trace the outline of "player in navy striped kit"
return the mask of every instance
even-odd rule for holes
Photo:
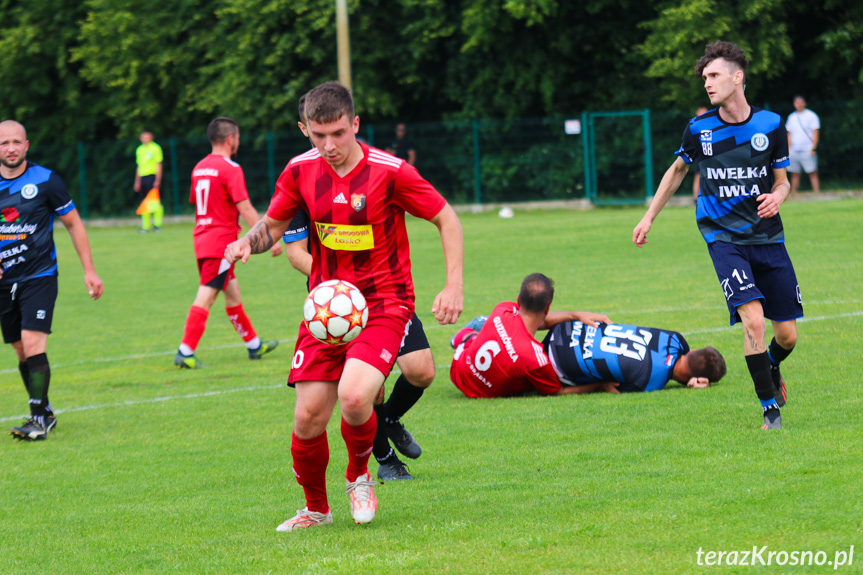
[[[696,214],[697,224],[707,244],[730,314],[731,325],[741,320],[744,332],[744,354],[765,419],[761,429],[781,429],[780,407],[784,405],[788,394],[778,366],[792,352],[797,341],[796,320],[803,316],[800,290],[792,264],[784,245],[784,232],[779,210],[790,190],[785,168],[789,165],[787,139],[782,121],[777,114],[750,106],[744,94],[748,61],[740,48],[730,42],[717,42],[707,46],[704,55],[696,64],[695,73],[701,79],[714,109],[691,120],[683,135],[683,143],[676,153],[678,157],[664,176],[646,214],[633,231],[633,242],[640,247],[645,244],[653,222],[682,181],[692,163],[698,164],[701,182]],[[766,345],[766,319],[772,319],[774,338]]]

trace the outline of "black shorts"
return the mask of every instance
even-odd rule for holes
[[[141,181],[140,188],[138,192],[136,192],[136,199],[138,205],[144,200],[151,189],[153,189],[155,183],[156,175],[152,174],[153,175],[141,176],[140,181]]]
[[[21,330],[42,332],[50,335],[55,304],[58,292],[58,283],[57,276],[45,276],[14,284],[0,286],[0,325],[5,343],[10,344],[21,340]]]
[[[789,256],[783,243],[760,245],[740,245],[718,241],[707,245],[726,300],[732,326],[741,319],[736,308],[754,299],[761,299],[765,318],[779,322],[803,318],[802,299],[797,279]]]
[[[423,329],[423,326],[415,312],[412,318],[407,323],[403,340],[397,358],[412,352],[431,348]]]

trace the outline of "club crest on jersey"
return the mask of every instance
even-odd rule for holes
[[[705,142],[712,142],[712,130],[702,130],[700,134],[700,141]]]
[[[769,139],[765,134],[761,133],[757,133],[752,136],[751,140],[751,144],[753,148],[757,151],[764,151],[768,148],[769,144]]]
[[[366,205],[366,196],[362,193],[351,193],[351,204],[354,210],[358,212],[364,209]]]
[[[22,187],[21,193],[22,197],[26,199],[31,199],[35,197],[38,193],[38,188],[35,184],[29,183]]]

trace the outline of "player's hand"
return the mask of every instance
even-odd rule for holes
[[[135,182],[134,187],[134,191],[137,192],[135,193],[140,192],[141,186],[140,182]]]
[[[273,257],[278,257],[282,254],[284,250],[281,241],[277,241],[270,249],[271,255]]]
[[[101,279],[95,271],[85,272],[84,281],[89,295],[92,299],[97,300],[102,296],[104,289]]]
[[[780,203],[774,192],[760,195],[756,200],[759,204],[757,212],[759,217],[764,218],[770,218],[776,216],[779,212]]]
[[[613,322],[606,315],[589,312],[577,312],[577,320],[592,327],[597,328],[599,323],[612,324]]]
[[[686,384],[687,388],[706,388],[710,386],[710,383],[708,379],[703,377],[692,377]]]
[[[251,255],[251,247],[248,241],[244,238],[241,238],[229,244],[225,250],[224,257],[230,265],[236,263],[238,260],[245,264]]]
[[[637,247],[641,247],[648,242],[647,235],[651,228],[652,224],[646,216],[645,216],[634,229],[632,240]]]
[[[447,286],[436,296],[431,310],[440,325],[455,324],[463,310],[463,294],[461,288],[455,288]]]
[[[604,392],[619,394],[620,392],[618,388],[620,384],[616,382],[605,382],[601,385]]]

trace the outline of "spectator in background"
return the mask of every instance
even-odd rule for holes
[[[142,217],[142,225],[141,232],[160,231],[162,224],[164,209],[160,201],[159,192],[163,171],[162,165],[163,159],[162,147],[154,141],[153,131],[146,129],[140,135],[141,144],[137,148],[135,153],[136,159],[136,172],[134,189],[139,206],[136,213]]]
[[[699,192],[700,184],[700,172],[696,171],[694,175],[693,188],[693,198],[697,206],[697,201]],[[700,106],[696,109],[695,116],[697,117],[703,115],[709,111],[706,106]]]
[[[807,172],[814,193],[820,193],[820,183],[817,170],[817,149],[820,138],[820,121],[818,116],[806,107],[806,102],[803,96],[796,95],[793,102],[796,111],[789,115],[785,125],[788,136],[790,166],[788,170],[791,174],[791,195],[796,194],[800,180],[800,171]]]
[[[406,137],[406,129],[405,124],[401,123],[397,125],[395,130],[396,138],[390,146],[385,150],[403,160],[407,161],[410,165],[415,166],[416,160],[416,152],[412,141]]]

